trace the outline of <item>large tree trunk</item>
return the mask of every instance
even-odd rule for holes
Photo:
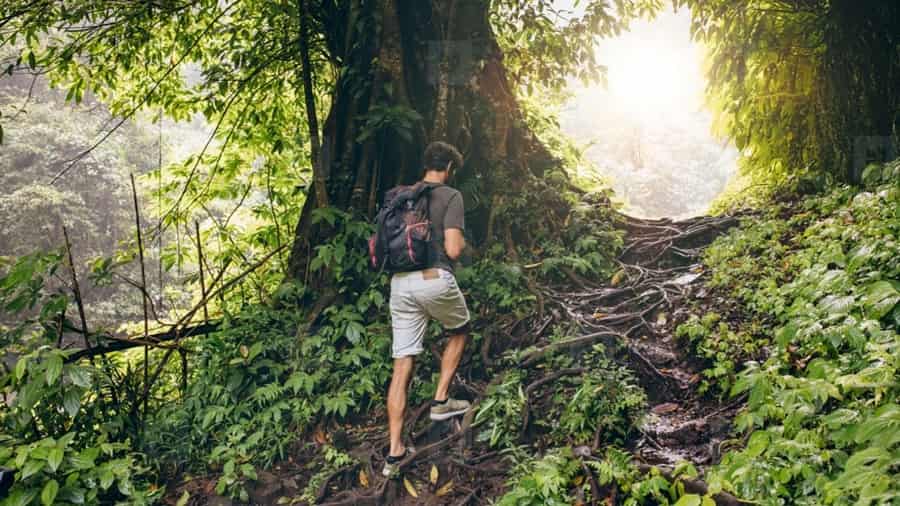
[[[397,184],[410,183],[422,176],[421,155],[425,145],[432,140],[445,140],[456,145],[466,158],[453,183],[464,192],[469,240],[479,245],[495,234],[493,209],[506,195],[518,192],[530,177],[539,176],[555,162],[526,127],[504,69],[502,54],[490,27],[488,0],[359,0],[340,18],[341,26],[325,27],[329,35],[328,46],[342,67],[325,124],[319,163],[326,179],[330,206],[371,217],[385,190]],[[311,223],[317,199],[308,197],[298,224],[290,262],[290,276],[320,288],[322,283],[309,273],[308,264],[315,253],[314,248],[328,239],[331,229],[324,223]],[[384,122],[384,117],[409,117],[413,110],[418,116],[405,127],[402,121]],[[380,128],[370,127],[381,117]]]

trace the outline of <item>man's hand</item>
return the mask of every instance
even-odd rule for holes
[[[448,228],[444,230],[444,245],[445,251],[449,259],[456,261],[460,256],[465,248],[465,240],[461,229],[455,228]]]

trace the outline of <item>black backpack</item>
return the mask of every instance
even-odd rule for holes
[[[402,272],[420,270],[429,267],[431,261],[432,243],[432,229],[429,213],[429,198],[432,186],[422,183],[409,186],[397,186],[386,192],[385,203],[376,216],[376,232],[370,238],[368,243],[370,266],[373,270],[384,270],[388,272]]]

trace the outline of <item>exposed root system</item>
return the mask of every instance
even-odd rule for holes
[[[500,359],[508,348],[528,348],[518,356],[518,367],[526,372],[525,399],[520,438],[522,444],[539,445],[540,439],[534,435],[534,420],[543,412],[542,401],[549,386],[569,376],[584,374],[585,369],[578,366],[556,370],[540,366],[547,357],[564,352],[575,356],[601,342],[613,359],[633,369],[649,399],[649,412],[629,443],[639,470],[657,466],[665,473],[678,461],[688,460],[701,469],[719,459],[719,447],[729,436],[731,421],[742,402],[722,403],[696,394],[702,367],[673,336],[678,311],[690,298],[705,274],[697,261],[702,248],[738,220],[733,217],[700,217],[682,221],[639,219],[623,216],[620,223],[626,232],[626,245],[619,260],[621,269],[607,286],[594,286],[573,275],[566,286],[529,286],[541,303],[540,311],[525,321],[493,322],[480,348],[467,350],[455,386],[459,394],[472,399],[475,408],[459,421],[431,422],[424,416],[428,406],[412,406],[407,413],[406,433],[417,450],[400,463],[404,479],[382,479],[380,472],[387,446],[385,414],[381,409],[346,430],[346,450],[360,463],[337,470],[319,486],[317,501],[328,505],[482,504],[503,494],[510,466],[501,452],[493,451],[484,443],[474,441],[473,417],[490,384],[499,380],[504,370]],[[584,465],[593,496],[606,499],[604,504],[617,504],[618,490],[600,486],[590,469]],[[596,433],[592,447],[578,447],[574,453],[585,460],[600,454],[602,435]],[[565,324],[576,337],[551,342],[550,328]],[[278,475],[309,476],[309,472],[298,464],[284,465],[275,471]],[[723,493],[715,497],[718,505],[741,504],[736,498]],[[705,491],[703,480],[690,480],[685,489]]]

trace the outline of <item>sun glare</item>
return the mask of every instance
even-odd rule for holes
[[[697,46],[690,41],[688,28],[690,20],[688,11],[683,10],[677,13],[669,12],[662,13],[654,21],[640,21],[633,24],[630,31],[616,38],[602,41],[596,50],[598,60],[607,67],[608,89],[598,84],[584,91],[597,95],[605,95],[623,109],[646,118],[669,116],[673,113],[690,114],[701,108],[704,83],[702,71],[702,57]]]
[[[617,37],[601,41],[596,48],[596,60],[607,67],[607,85],[572,86],[573,97],[561,113],[562,129],[584,148],[593,168],[589,172],[608,179],[629,212],[644,216],[685,216],[704,212],[707,205],[720,192],[736,169],[737,151],[728,143],[714,137],[711,132],[712,116],[704,107],[703,97],[705,85],[702,48],[690,40],[690,12],[667,10],[652,20],[632,23],[629,31]]]

